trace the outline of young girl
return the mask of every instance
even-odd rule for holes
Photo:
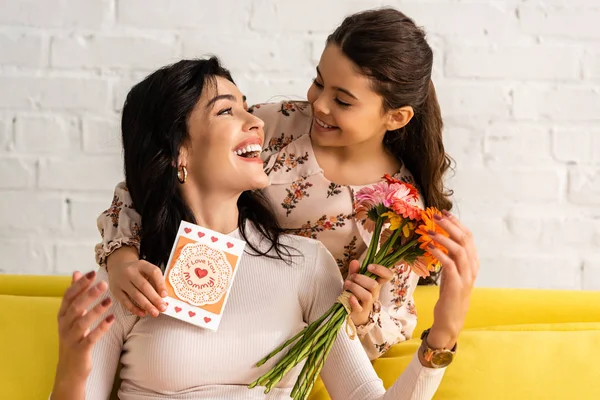
[[[126,180],[129,193],[144,221],[144,231],[140,246],[140,255],[156,265],[165,266],[180,222],[186,220],[246,241],[250,249],[242,258],[218,332],[212,332],[164,315],[153,318],[139,318],[113,302],[113,292],[107,292],[106,271],[101,268],[94,285],[95,273],[73,275],[73,282],[64,297],[59,313],[59,359],[52,399],[107,399],[111,391],[117,366],[122,364],[119,398],[123,400],[160,399],[288,399],[303,363],[292,369],[266,397],[261,387],[248,389],[249,384],[274,366],[283,353],[257,369],[256,362],[323,314],[342,291],[342,280],[335,260],[319,241],[283,234],[258,189],[266,187],[270,178],[263,172],[258,150],[242,153],[250,145],[263,146],[263,122],[245,109],[241,94],[225,69],[213,58],[208,60],[183,61],[155,72],[131,90],[123,107],[122,128]],[[321,374],[331,398],[349,400],[382,399],[431,399],[445,371],[425,356],[429,347],[453,349],[465,318],[473,283],[478,269],[473,243],[467,230],[453,216],[438,218],[438,224],[451,236],[433,235],[435,242],[449,250],[449,257],[435,248],[430,252],[444,264],[440,296],[434,312],[434,323],[419,352],[402,375],[386,393],[359,342],[352,339],[341,329]]]
[[[287,232],[320,240],[334,256],[348,290],[355,295],[351,298],[352,318],[369,359],[377,358],[394,344],[410,338],[416,325],[416,314],[412,295],[420,277],[403,263],[390,270],[376,266],[374,271],[380,278],[376,281],[357,274],[358,262],[363,256],[371,237],[354,215],[353,194],[362,187],[380,182],[385,173],[418,185],[425,205],[447,210],[452,207],[441,178],[450,165],[442,141],[442,119],[431,76],[433,55],[423,33],[413,21],[397,10],[383,9],[355,14],[347,18],[329,37],[316,70],[316,77],[307,94],[308,103],[294,102],[256,105],[250,109],[265,122],[266,140],[262,155],[271,184],[263,191],[274,208],[278,222]],[[144,315],[143,309],[156,316],[163,307],[159,293],[163,291],[162,276],[158,269],[139,259],[138,247],[145,223],[136,210],[137,206],[123,186],[118,186],[110,209],[100,216],[97,224],[103,233],[103,243],[97,247],[97,259],[101,266],[108,262],[109,282],[117,300],[139,315]],[[152,277],[156,290],[147,282]]]

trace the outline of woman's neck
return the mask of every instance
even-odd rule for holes
[[[190,187],[182,188],[182,195],[186,204],[190,209],[195,219],[196,224],[220,233],[228,234],[237,229],[239,212],[237,204],[240,194],[235,195],[229,194],[217,193],[213,191],[203,191],[203,193]]]

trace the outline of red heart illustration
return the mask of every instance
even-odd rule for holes
[[[195,271],[196,276],[200,279],[201,279],[207,275],[208,273],[208,271],[206,269],[196,268]]]
[[[211,320],[212,319],[208,317],[204,317],[204,319],[205,323],[209,323]]]
[[[211,237],[212,242],[214,242],[218,241],[218,238],[213,236],[214,237]]]
[[[205,233],[201,232],[198,232],[197,234],[199,238],[201,238],[205,236]]]
[[[165,302],[165,306],[168,307],[169,305],[169,303],[167,302]]]
[[[232,243],[228,242],[227,245],[228,248],[232,248],[234,245]]]
[[[178,313],[183,310],[181,308],[176,306],[175,308],[175,312]]]
[[[187,228],[184,228],[185,233],[189,234],[192,230],[192,229],[185,227]]]
[[[193,317],[197,314],[195,312],[191,311],[188,312],[188,313],[190,317]]]

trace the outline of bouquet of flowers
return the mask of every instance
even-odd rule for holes
[[[433,242],[428,232],[449,236],[444,230],[435,225],[434,214],[442,215],[435,207],[423,210],[419,207],[418,192],[412,185],[386,175],[383,182],[362,189],[355,194],[355,209],[356,217],[368,232],[372,232],[372,238],[359,272],[375,280],[376,276],[366,269],[371,264],[378,264],[390,268],[402,262],[407,263],[415,273],[422,277],[439,268],[441,263],[427,250],[432,245],[447,253],[446,249]],[[323,315],[257,363],[259,367],[290,345],[287,354],[269,371],[251,384],[250,389],[259,386],[266,386],[265,394],[269,392],[291,369],[306,359],[306,360],[290,396],[295,400],[307,398],[342,325],[346,320],[346,332],[353,340],[357,332],[350,317],[351,310],[349,304],[350,292],[344,291],[335,304]]]

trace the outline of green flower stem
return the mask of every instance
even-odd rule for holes
[[[250,385],[250,388],[267,383],[267,393],[273,385],[277,384],[285,374],[310,354],[324,344],[328,334],[332,329],[337,332],[345,319],[346,311],[341,304],[337,303],[324,315],[333,313],[333,315],[324,325],[320,326],[319,325],[323,318],[313,322],[308,328],[307,332],[314,331],[314,335],[304,335],[300,341],[293,345],[286,356],[276,364],[277,365]]]
[[[317,356],[323,352],[325,348],[321,348],[319,351],[314,353],[310,355],[303,367],[296,382],[290,395],[291,398],[295,399],[301,397],[307,382],[308,377],[311,375],[315,367],[314,363]]]
[[[374,259],[374,263],[377,264],[382,265],[381,260],[387,255],[388,255],[390,249],[396,241],[402,228],[403,228],[404,224],[400,227],[400,228],[395,230],[392,235],[385,243],[376,255]]]
[[[313,387],[317,377],[322,369],[326,358],[328,355],[335,341],[337,335],[337,331],[332,331],[328,339],[325,350],[322,354],[318,359],[318,363],[314,369],[313,372],[308,379],[309,384],[301,395],[304,395],[293,400],[305,400],[310,393]]]
[[[414,239],[406,244],[402,247],[396,251],[388,255],[381,260],[382,264],[380,264],[389,267],[387,268],[391,267],[401,260],[407,251],[409,250],[418,243],[418,239]]]
[[[364,259],[361,266],[360,271],[361,274],[364,274],[367,270],[368,265],[371,264],[377,250],[378,246],[379,239],[381,232],[383,226],[384,218],[378,217],[377,222],[376,220],[375,226],[371,240],[368,249],[367,254]]]
[[[314,330],[330,315],[335,311],[335,307],[331,307],[326,313],[317,320],[312,323],[306,327],[293,337],[280,346],[256,364],[257,368],[261,366],[270,359],[299,338],[307,335],[311,335]],[[313,328],[311,332],[310,328]]]

